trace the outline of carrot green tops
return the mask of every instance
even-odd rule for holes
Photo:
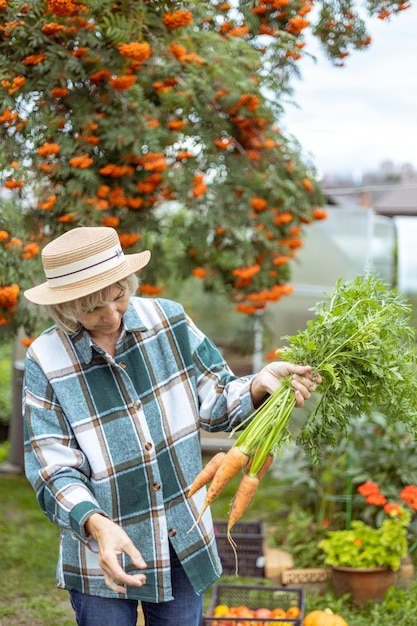
[[[171,600],[169,541],[177,553],[197,593],[203,593],[220,576],[221,568],[215,544],[210,512],[206,512],[199,524],[190,532],[204,501],[204,489],[187,500],[187,491],[201,468],[199,428],[210,431],[229,431],[254,411],[249,391],[250,378],[235,377],[213,343],[198,329],[179,304],[168,300],[133,298],[124,317],[124,329],[118,341],[114,359],[93,343],[85,328],[70,336],[53,326],[34,341],[28,350],[25,367],[24,398],[26,473],[48,518],[60,527],[62,538],[57,572],[58,586],[100,596],[119,597],[105,585],[94,540],[85,534],[84,523],[92,512],[103,512],[124,528],[147,562],[147,583],[141,588],[127,587],[125,597],[157,602]],[[124,554],[123,565],[128,573],[134,573],[134,566]]]

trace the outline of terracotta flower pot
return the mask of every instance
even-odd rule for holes
[[[356,568],[336,566],[332,566],[332,578],[333,584],[336,594],[340,597],[348,593],[351,594],[352,601],[357,607],[361,608],[370,600],[381,602],[388,588],[395,585],[397,581],[397,573],[388,567],[366,568]]]

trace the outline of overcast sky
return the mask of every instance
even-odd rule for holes
[[[349,173],[359,176],[366,172],[378,170],[383,161],[392,161],[396,167],[410,162],[417,171],[417,6],[414,1],[411,8],[393,16],[391,20],[382,21],[375,18],[368,22],[372,43],[366,50],[353,52],[345,61],[345,67],[334,68],[324,56],[313,49],[314,41],[308,44],[309,51],[317,53],[317,62],[306,58],[299,61],[302,77],[294,82],[295,89],[293,98],[300,108],[288,104],[281,125],[286,133],[295,136],[301,144],[303,153],[311,157],[320,174]]]

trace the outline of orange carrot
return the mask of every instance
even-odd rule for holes
[[[249,457],[239,446],[232,446],[226,454],[223,459],[213,478],[205,498],[202,509],[199,514],[197,519],[191,528],[189,532],[199,523],[205,511],[210,505],[220,494],[233,477],[248,463]]]
[[[187,494],[187,498],[189,498],[200,489],[211,481],[220,465],[226,454],[224,451],[219,452],[213,457],[210,460],[204,467],[194,480]]]
[[[230,534],[230,532],[235,523],[239,520],[249,505],[259,485],[259,478],[256,476],[252,476],[249,474],[244,474],[240,482],[233,498],[228,518],[227,534]]]
[[[249,505],[258,487],[259,483],[258,477],[245,473],[240,482],[234,496],[228,518],[227,535],[228,540],[234,552],[236,568],[236,577],[238,574],[238,557],[235,543],[231,535],[231,530],[234,525],[241,517]]]

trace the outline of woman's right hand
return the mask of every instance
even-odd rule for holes
[[[133,564],[139,569],[145,569],[147,565],[142,556],[124,530],[110,519],[99,513],[93,513],[87,520],[85,524],[85,531],[97,541],[99,550],[99,565],[103,569],[106,586],[117,593],[125,593],[126,589],[123,585],[127,585],[139,587],[146,583],[146,575],[138,573],[131,575],[127,574],[121,566],[117,556],[123,553],[127,554],[130,558]]]

